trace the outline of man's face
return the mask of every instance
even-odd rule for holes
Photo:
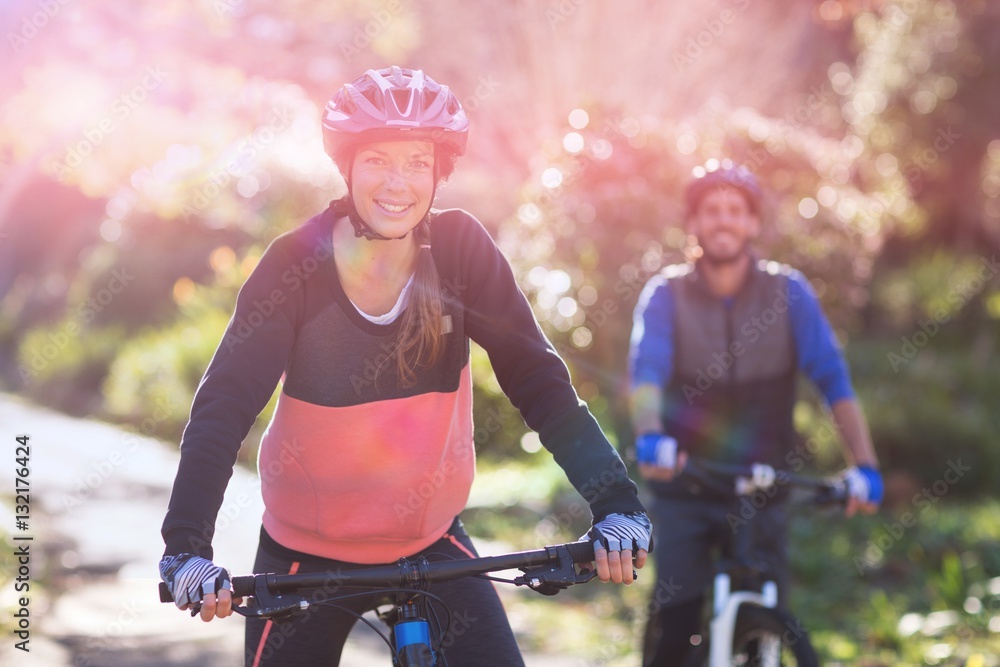
[[[704,259],[715,264],[722,264],[734,262],[748,252],[750,244],[759,234],[759,220],[741,190],[733,187],[723,185],[712,189],[703,195],[696,209],[688,220],[688,230],[695,235],[702,250]]]

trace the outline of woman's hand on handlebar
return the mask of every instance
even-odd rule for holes
[[[184,553],[176,555],[164,556],[159,565],[160,576],[166,584],[178,608],[185,610],[193,609],[192,616],[199,612],[203,621],[207,622],[215,618],[224,618],[233,614],[233,604],[242,604],[242,598],[233,598],[229,572],[211,561],[192,554]]]
[[[208,622],[217,617],[222,618],[230,616],[233,612],[233,607],[242,604],[242,598],[233,598],[231,591],[224,589],[215,594],[206,594],[201,602],[199,615],[203,621]]]
[[[634,581],[633,556],[635,569],[641,569],[645,564],[651,536],[651,524],[644,511],[625,514],[612,514],[594,525],[587,535],[594,543],[594,558],[598,578],[603,582],[623,583],[629,585]]]

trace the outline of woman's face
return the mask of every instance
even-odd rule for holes
[[[376,232],[390,238],[401,237],[413,229],[425,215],[430,206],[434,190],[434,144],[426,141],[392,141],[362,144],[358,149],[352,164],[351,182],[354,205],[359,215]]]

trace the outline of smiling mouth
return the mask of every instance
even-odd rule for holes
[[[388,202],[376,200],[376,205],[383,210],[389,213],[396,214],[402,213],[412,208],[414,204],[395,204]]]

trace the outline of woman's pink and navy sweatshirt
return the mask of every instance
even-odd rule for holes
[[[232,320],[199,386],[182,439],[180,464],[162,531],[168,555],[189,551],[211,559],[215,523],[240,445],[279,381],[284,378],[277,406],[261,443],[258,464],[265,507],[263,525],[270,536],[288,548],[334,559],[362,563],[384,563],[412,554],[439,540],[467,502],[475,468],[469,340],[477,341],[488,353],[502,389],[589,504],[596,521],[611,513],[643,510],[621,460],[571,385],[566,367],[540,329],[502,254],[479,222],[461,209],[436,212],[431,223],[431,249],[444,292],[444,354],[432,368],[418,368],[418,381],[413,386],[401,387],[393,354],[399,320],[384,326],[367,321],[348,300],[338,279],[332,251],[332,228],[338,215],[332,207],[273,241],[240,291]]]

